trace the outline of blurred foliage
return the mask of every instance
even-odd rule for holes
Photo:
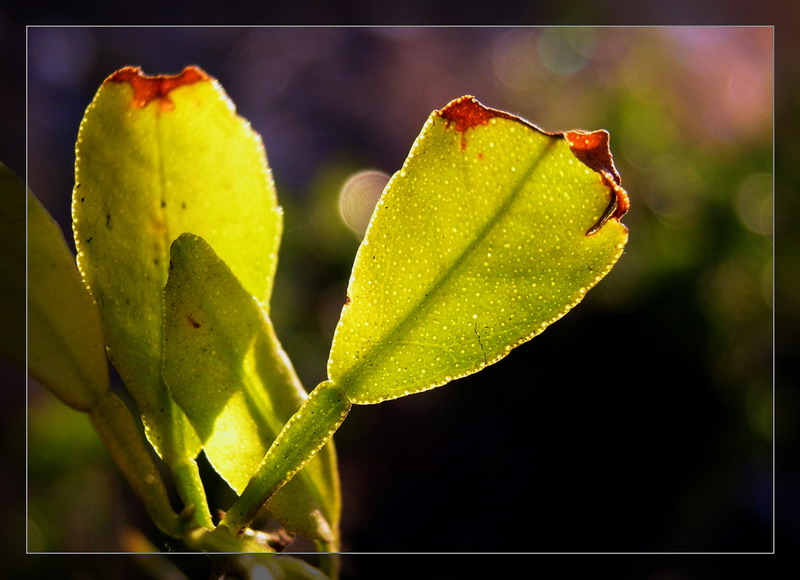
[[[81,116],[97,85],[112,70],[135,63],[149,73],[176,72],[196,63],[221,80],[240,111],[263,136],[286,216],[272,309],[276,330],[307,388],[324,378],[327,355],[358,241],[337,216],[337,193],[350,175],[364,169],[395,172],[430,111],[463,94],[473,94],[487,105],[521,115],[546,130],[608,129],[622,183],[631,196],[630,241],[617,267],[569,317],[497,365],[450,388],[352,413],[336,437],[343,481],[343,548],[362,551],[769,551],[772,545],[772,437],[773,237],[791,227],[786,218],[773,220],[773,189],[791,198],[793,185],[773,180],[773,73],[771,28],[673,28],[173,29],[37,28],[29,32],[29,186],[68,229],[73,143]],[[34,531],[68,520],[47,516],[46,473],[31,470],[30,510]],[[798,316],[796,253],[775,255],[789,279],[776,297],[788,315]],[[54,530],[32,544],[44,551],[80,549]],[[52,470],[89,478],[76,449]],[[32,386],[29,411],[32,426],[51,403]],[[31,438],[29,457],[45,457],[44,442]],[[788,446],[799,434],[789,428],[776,434]],[[594,328],[603,328],[604,345],[591,340]],[[76,494],[71,510],[80,513],[85,499]],[[503,384],[503,398],[494,395],[494,384]]]

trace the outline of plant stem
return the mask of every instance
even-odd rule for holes
[[[161,475],[149,450],[128,408],[115,394],[107,392],[90,412],[91,420],[118,467],[146,508],[151,517],[160,530],[173,537],[180,537],[179,517],[172,508]]]
[[[190,521],[197,526],[209,529],[214,527],[208,505],[204,488],[196,461],[189,459],[181,459],[170,463],[170,467],[177,491],[185,506],[191,506],[194,510],[191,514]]]
[[[291,417],[268,450],[255,473],[239,497],[220,522],[219,528],[225,528],[235,536],[240,535],[249,525],[269,498],[295,475],[322,448],[342,422],[349,411],[351,403],[336,385],[326,380],[315,388],[297,412]]]
[[[324,550],[317,550],[321,552],[329,552],[327,553],[321,553],[319,556],[319,568],[328,578],[333,579],[339,578],[341,565],[340,556],[337,552],[338,551],[338,547],[334,549],[329,548]]]

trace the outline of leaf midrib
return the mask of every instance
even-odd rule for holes
[[[446,269],[424,293],[414,307],[408,309],[407,314],[396,323],[393,329],[388,332],[367,351],[363,352],[357,363],[350,368],[339,380],[346,390],[348,385],[357,384],[357,378],[368,360],[377,358],[392,344],[396,342],[395,338],[398,334],[402,334],[406,327],[430,306],[440,289],[445,286],[468,258],[482,243],[494,229],[495,225],[506,215],[531,177],[543,162],[545,157],[554,150],[557,138],[551,137],[538,155],[522,175],[502,204],[486,222],[484,226],[475,238],[465,246],[463,250],[450,268]],[[363,399],[363,402],[377,400],[377,398]],[[426,388],[420,387],[411,392],[417,392]],[[466,179],[466,168],[463,175]],[[356,380],[351,379],[355,376]]]

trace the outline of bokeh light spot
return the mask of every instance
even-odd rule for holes
[[[339,198],[339,208],[342,218],[347,226],[360,237],[364,235],[375,207],[389,179],[388,174],[374,170],[366,170],[355,174],[348,179],[342,187]]]

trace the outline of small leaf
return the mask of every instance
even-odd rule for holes
[[[28,362],[32,374],[64,403],[77,410],[90,412],[110,387],[108,371],[98,310],[82,282],[72,254],[58,225],[34,196],[28,192],[28,327],[29,331]]]
[[[272,442],[307,396],[277,339],[270,320],[257,301],[249,294],[227,266],[201,237],[184,233],[172,245],[169,279],[164,292],[165,314],[164,378],[174,398],[186,414],[200,437],[209,461],[234,490],[241,492],[248,483]],[[331,444],[293,480],[271,499],[266,507],[290,530],[330,543],[335,542],[339,515],[338,474]]]
[[[197,68],[189,67],[177,76],[146,77],[136,68],[125,68],[110,76],[103,84],[85,114],[78,137],[73,209],[74,231],[80,269],[100,309],[109,356],[137,403],[150,439],[159,454],[183,458],[195,457],[200,443],[174,404],[161,378],[162,320],[162,290],[166,282],[170,243],[183,232],[191,231],[209,238],[250,293],[266,304],[271,291],[281,227],[281,216],[261,140],[236,113],[230,101],[216,81]]]
[[[432,114],[404,164],[385,189],[357,255],[342,316],[337,327],[328,364],[329,377],[353,403],[374,403],[429,389],[474,372],[505,357],[511,349],[538,334],[581,301],[588,290],[607,274],[624,250],[628,231],[617,219],[627,211],[627,196],[618,183],[604,132],[548,134],[512,115],[484,107],[472,97],[462,97]]]

